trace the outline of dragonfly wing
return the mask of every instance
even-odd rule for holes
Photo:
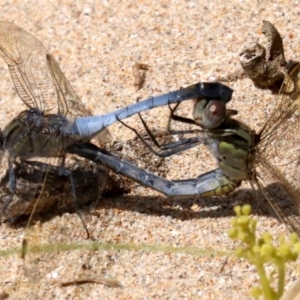
[[[58,103],[58,113],[67,116],[72,116],[76,117],[83,116],[87,116],[92,114],[84,105],[81,101],[79,97],[76,93],[63,73],[60,68],[59,65],[51,54],[47,54],[46,57],[48,66],[57,95]]]
[[[21,28],[9,22],[0,22],[0,54],[4,59],[8,66],[16,89],[22,101],[30,108],[38,108],[42,110],[46,109],[45,104],[46,101],[49,109],[52,105],[48,101],[55,99],[55,93],[51,79],[51,77],[47,67],[46,56],[48,52],[39,40]]]
[[[59,113],[64,115],[77,117],[82,116],[88,116],[92,114],[84,105],[64,75],[55,59],[53,57],[38,39],[13,23],[7,22],[0,22],[0,54],[8,65],[17,93],[28,108],[37,108],[42,111],[47,111],[47,113]],[[105,135],[108,137],[110,136],[106,131]]]
[[[264,210],[266,209],[274,215],[274,213],[279,220],[286,225],[291,232],[295,232],[300,236],[300,219],[299,202],[300,198],[299,194],[299,190],[293,186],[291,184],[276,167],[272,166],[268,161],[261,160],[259,164],[259,178],[256,179],[256,184],[260,190],[264,201],[260,203]]]
[[[48,54],[46,56],[49,70],[54,84],[57,96],[58,113],[62,114],[66,116],[79,117],[86,116],[90,116],[92,115],[91,111],[87,109],[80,99],[63,73],[60,68],[59,65],[53,57],[52,55]],[[108,129],[104,129],[97,137],[99,142],[106,142],[106,143],[111,141],[111,136]]]
[[[260,140],[258,144],[257,151],[258,170],[257,173],[259,177],[258,185],[266,187],[271,185],[276,187],[271,189],[263,190],[265,197],[276,212],[277,216],[292,230],[300,234],[300,215],[299,211],[300,203],[300,185],[299,181],[300,171],[300,112],[297,100],[297,95],[299,92],[297,87],[299,84],[296,79],[298,78],[299,68],[295,68],[288,74],[289,78],[288,84],[281,89],[282,94],[290,90],[292,85],[295,87],[293,97],[281,94],[276,97],[274,103],[274,109],[258,136]],[[289,83],[292,79],[294,84]]]

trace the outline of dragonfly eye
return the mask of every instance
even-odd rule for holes
[[[226,113],[226,105],[223,101],[217,100],[212,100],[210,101],[202,99],[203,100],[197,100],[194,106],[194,109],[193,116],[196,124],[200,125],[202,127],[209,129],[213,129],[217,127],[224,121]]]

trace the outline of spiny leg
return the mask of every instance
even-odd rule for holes
[[[49,178],[49,174],[50,172],[65,176],[69,178],[75,205],[75,209],[78,216],[81,221],[86,232],[86,239],[90,239],[90,234],[79,210],[78,200],[76,194],[76,190],[73,177],[72,172],[63,166],[65,160],[63,160],[60,167],[47,164],[42,162],[32,161],[26,161],[27,164],[36,167],[45,172],[44,178],[42,184],[42,188],[36,201],[33,208],[26,226],[25,230],[27,230],[31,225],[34,213],[39,202],[40,201],[46,186],[46,182]],[[27,252],[27,248],[28,242],[25,236],[22,241],[21,258],[25,258]]]
[[[10,162],[9,164],[9,196],[8,198],[3,205],[1,213],[1,218],[3,217],[8,206],[11,202],[14,196],[16,189],[16,181],[14,168]]]
[[[159,146],[163,148],[164,152],[158,152],[154,150],[152,146],[149,145],[136,129],[130,126],[124,122],[120,120],[119,121],[120,123],[134,132],[137,136],[151,152],[160,157],[167,157],[180,152],[191,148],[194,147],[200,143],[203,143],[203,139],[198,136],[191,138],[183,139],[182,141],[171,143],[164,145]],[[157,141],[155,142],[159,145]]]
[[[90,235],[89,232],[80,212],[79,207],[78,200],[76,194],[76,190],[72,173],[68,168],[64,167],[65,158],[64,157],[59,167],[47,164],[41,162],[31,161],[27,161],[28,164],[38,166],[43,169],[44,169],[48,174],[51,170],[53,174],[55,171],[58,175],[62,175],[67,177],[69,178],[72,190],[73,198],[74,198],[75,208],[76,212],[82,223],[87,235],[86,239],[90,239]],[[46,176],[44,180],[45,182],[46,178]]]
[[[204,131],[201,129],[182,130],[175,130],[171,129],[171,120],[176,121],[187,124],[195,125],[199,126],[200,125],[196,124],[195,120],[177,115],[175,113],[181,102],[178,102],[173,108],[169,105],[168,105],[170,112],[170,114],[168,120],[167,131],[171,134],[185,134],[200,133]]]

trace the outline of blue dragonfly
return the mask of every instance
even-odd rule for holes
[[[158,96],[153,97],[106,114],[98,116],[92,116],[91,112],[86,108],[75,91],[66,78],[55,59],[37,38],[11,22],[0,22],[0,53],[7,65],[17,92],[20,98],[27,108],[12,120],[1,132],[2,150],[2,164],[6,163],[7,167],[3,166],[2,170],[8,170],[9,178],[9,197],[2,198],[1,212],[2,216],[9,218],[20,214],[18,202],[13,201],[17,182],[15,172],[16,162],[21,161],[49,171],[55,171],[69,177],[75,202],[76,204],[76,193],[74,183],[71,174],[65,164],[68,148],[73,145],[84,145],[96,136],[101,140],[109,136],[107,127],[116,122],[143,111],[157,107],[195,98],[218,99],[226,103],[231,99],[232,89],[218,82],[202,82],[171,92]],[[32,190],[32,199],[37,192]]]

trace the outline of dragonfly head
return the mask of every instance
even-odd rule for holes
[[[195,121],[195,123],[206,129],[212,129],[216,128],[221,125],[221,123],[225,120],[226,114],[226,105],[223,101],[219,100],[196,99],[194,103],[193,117]]]

